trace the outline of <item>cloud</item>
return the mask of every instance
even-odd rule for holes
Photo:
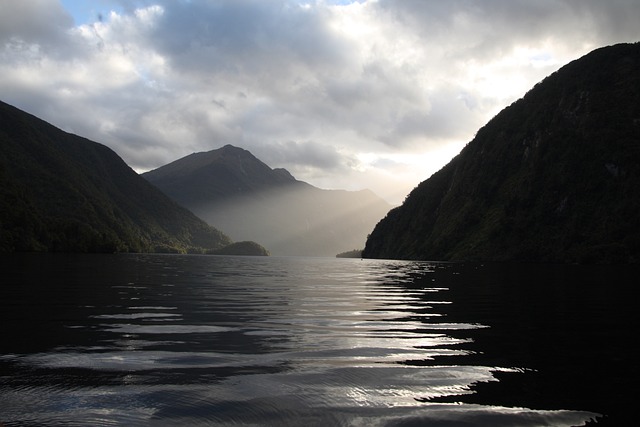
[[[340,60],[339,40],[332,36],[321,13],[315,13],[293,2],[276,1],[268,2],[253,0],[228,0],[213,2],[164,2],[162,18],[152,32],[153,44],[158,50],[174,60],[174,66],[186,72],[222,72],[245,73],[253,76],[272,78],[275,71],[318,67],[329,62],[334,63]]]
[[[195,151],[207,151],[229,143],[247,148],[271,166],[287,168],[299,179],[331,188],[369,188],[384,194],[407,192],[428,175],[441,167],[486,121],[560,66],[599,46],[640,40],[640,7],[635,0],[540,0],[434,1],[412,0],[327,1],[261,0],[103,0],[98,6],[112,6],[96,22],[78,25],[57,0],[0,0],[0,92],[3,99],[66,129],[111,146],[136,170],[149,170]]]
[[[72,27],[73,19],[61,6],[58,2],[47,0],[37,0],[21,1],[1,0],[0,5],[3,11],[0,15],[0,40],[3,44],[16,42],[30,43],[34,42],[45,43],[50,46],[54,46],[65,39],[65,31]]]
[[[353,162],[353,160],[341,153],[333,146],[311,141],[300,142],[292,141],[287,141],[271,145],[267,151],[259,147],[254,148],[256,152],[261,152],[260,158],[274,164],[294,164],[298,170],[305,168],[313,168],[325,172],[332,173],[338,171],[343,171],[349,161]]]
[[[614,0],[605,3],[595,0],[577,1],[567,0],[542,0],[534,2],[526,0],[488,0],[481,2],[466,0],[453,0],[445,2],[435,2],[416,0],[401,0],[389,1],[381,0],[379,4],[388,16],[393,16],[425,40],[442,40],[451,57],[462,58],[476,58],[507,54],[514,46],[525,45],[534,46],[551,39],[564,49],[569,45],[573,48],[585,44],[594,47],[623,40],[633,41],[638,38],[637,21],[639,14],[637,1],[631,0]]]

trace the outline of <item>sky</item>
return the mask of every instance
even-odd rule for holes
[[[284,167],[297,178],[321,188],[357,190],[367,188],[394,204],[400,204],[412,189],[451,160],[472,139],[479,128],[549,74],[594,49],[616,43],[640,41],[640,0],[631,0],[225,0],[0,0],[0,99],[66,130],[111,147],[137,172],[148,171],[195,152],[208,151],[230,144],[245,148],[273,168]]]

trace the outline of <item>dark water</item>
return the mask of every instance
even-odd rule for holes
[[[0,422],[7,426],[37,425],[266,426],[509,426],[634,425],[637,420],[638,355],[637,268],[558,266],[451,264],[312,258],[259,258],[141,255],[25,255],[1,257],[0,314]]]

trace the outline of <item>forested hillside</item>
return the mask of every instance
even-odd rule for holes
[[[401,206],[391,211],[375,228],[367,242],[363,256],[377,258],[440,260],[516,260],[521,261],[635,263],[640,261],[640,77],[640,43],[601,48],[567,65],[531,89],[524,97],[505,109],[478,131],[474,139],[447,165],[413,190]]]
[[[229,237],[204,222],[186,209],[178,205],[128,167],[118,155],[105,146],[65,132],[35,117],[0,101],[0,251],[129,252],[197,252],[219,249],[231,243]]]

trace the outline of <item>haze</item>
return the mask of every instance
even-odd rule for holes
[[[493,115],[520,97],[537,82],[566,63],[604,44],[640,41],[640,5],[636,0],[448,1],[387,0],[351,1],[220,0],[216,1],[130,0],[76,1],[39,0],[0,0],[0,91],[2,99],[66,130],[110,146],[132,167],[140,172],[154,169],[193,152],[206,151],[230,144],[248,149],[272,168],[285,167],[297,178],[322,188],[370,189],[392,203],[399,204],[411,189],[449,161]]]

